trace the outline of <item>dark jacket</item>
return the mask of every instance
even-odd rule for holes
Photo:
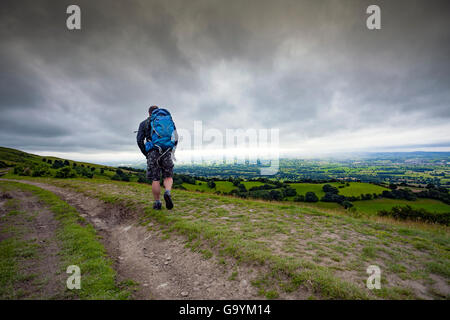
[[[145,142],[147,141],[151,141],[150,127],[148,124],[149,118],[146,119],[140,123],[139,128],[137,134],[137,143],[141,151],[145,157],[147,157],[147,153],[145,149]],[[178,135],[177,133],[175,123],[174,125],[175,143],[175,147],[177,146],[178,140]],[[174,148],[173,153],[175,149],[176,148]]]

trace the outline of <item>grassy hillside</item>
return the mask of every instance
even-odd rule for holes
[[[144,170],[129,170],[125,168],[120,169],[89,163],[69,160],[53,157],[38,156],[13,149],[0,147],[0,168],[0,174],[6,177],[33,176],[56,177],[79,177],[110,180],[118,180],[136,182],[146,182]],[[423,198],[412,201],[382,198],[372,200],[356,201],[352,200],[353,207],[360,213],[368,215],[375,215],[381,210],[390,210],[394,207],[409,205],[413,208],[417,209],[421,208],[433,213],[443,213],[450,212],[450,205],[438,200]],[[361,195],[375,195],[380,196],[382,192],[390,189],[382,186],[369,183],[353,182],[327,182],[337,188],[340,195],[347,197],[355,197],[362,198]],[[195,180],[195,184],[183,182],[175,177],[175,187],[180,186],[189,191],[228,194],[238,188],[230,181],[215,181],[215,188],[209,187],[207,181]],[[320,200],[326,194],[323,190],[324,183],[289,183],[284,185],[294,189],[297,195],[304,195],[308,192],[314,192]],[[275,191],[284,192],[281,188],[274,185],[274,181],[270,180],[265,182],[240,180],[247,191],[254,187],[259,187],[269,183]],[[335,202],[319,202],[307,204],[314,208],[333,209],[339,211],[344,211],[341,205]],[[294,201],[296,196],[284,196],[285,201]],[[55,166],[56,162],[65,163],[66,169]],[[13,167],[6,175],[5,167]],[[415,193],[424,189],[414,188]],[[58,172],[65,170],[64,173]]]
[[[41,182],[94,197],[122,208],[138,218],[140,225],[163,233],[167,239],[176,234],[184,239],[186,247],[202,254],[204,259],[212,259],[220,265],[226,266],[232,270],[230,282],[239,279],[242,266],[253,272],[251,284],[258,289],[260,295],[269,298],[288,297],[299,290],[309,292],[311,298],[334,299],[358,299],[375,298],[398,299],[425,298],[429,299],[450,298],[448,284],[450,280],[450,239],[447,226],[419,222],[399,221],[389,217],[377,217],[376,212],[400,204],[437,212],[447,212],[450,207],[442,202],[430,199],[419,199],[415,201],[384,199],[354,201],[355,210],[346,210],[336,202],[323,202],[311,203],[287,201],[267,201],[238,198],[234,196],[213,194],[218,191],[227,193],[237,188],[231,181],[216,181],[216,188],[210,188],[205,180],[182,184],[187,190],[173,190],[173,197],[176,205],[173,211],[154,211],[149,196],[151,187],[145,183],[111,181],[111,175],[117,175],[117,169],[85,163],[85,167],[94,168],[94,175],[90,178],[61,179],[14,174],[12,170],[1,177]],[[55,172],[61,169],[54,169],[41,157],[2,147],[0,161],[15,167],[37,167],[43,164]],[[344,183],[329,183],[339,189],[340,194],[352,196],[369,193],[379,194],[387,189],[377,185],[356,182]],[[382,290],[369,291],[365,285],[366,267],[375,264],[383,270]],[[323,195],[323,184],[303,183],[289,183],[298,195],[314,190],[318,196]],[[240,181],[247,189],[262,186],[266,183],[257,181]],[[282,190],[275,182],[267,182],[277,190]],[[0,181],[4,188],[9,188],[11,184]],[[129,172],[134,180],[136,172]],[[74,169],[72,160],[68,167]],[[41,193],[54,200],[48,193]],[[47,159],[65,160],[46,157]]]
[[[339,189],[339,194],[346,196],[358,196],[362,194],[374,194],[381,194],[383,190],[388,190],[390,189],[376,185],[368,183],[354,182],[349,182],[348,185],[336,182],[332,183],[327,183]],[[306,183],[294,183],[290,184],[297,192],[299,194],[305,195],[309,191],[315,192],[319,198],[323,197],[325,194],[322,190],[324,183],[320,184]]]
[[[161,229],[168,239],[174,234],[183,235],[187,247],[202,253],[205,259],[213,259],[217,262],[237,269],[229,280],[240,279],[239,265],[250,265],[256,274],[251,284],[258,288],[261,295],[270,298],[292,294],[299,290],[309,290],[312,298],[335,299],[360,299],[373,298],[400,299],[423,298],[449,298],[441,286],[450,280],[450,258],[448,254],[450,243],[448,228],[417,223],[400,223],[388,218],[377,220],[353,217],[323,209],[316,209],[300,204],[247,200],[226,196],[177,190],[172,193],[176,205],[173,211],[153,211],[148,196],[150,187],[144,184],[116,182],[93,179],[50,179],[38,178],[39,181],[77,191],[113,204],[123,206],[140,213],[140,224],[152,230]],[[371,291],[364,286],[367,278],[366,267],[373,264],[379,265],[383,272],[382,289]]]
[[[236,188],[232,183],[233,182],[225,181],[216,181],[216,188],[212,189],[207,186],[207,182],[197,180],[195,185],[186,183],[181,184],[189,191],[210,192],[214,192],[219,191],[223,193],[227,193],[231,191]],[[262,184],[265,184],[260,182],[254,181],[243,181],[242,184],[244,184],[247,189],[250,189],[251,187],[264,185]]]
[[[6,163],[11,165],[31,163],[39,165],[43,163],[43,159],[55,161],[53,160],[59,160],[63,161],[67,159],[50,156],[41,156],[33,154],[10,148],[0,147],[0,160]],[[80,165],[88,166],[98,168],[102,168],[104,167],[110,169],[115,169],[115,168],[108,166],[101,165],[92,163],[78,161],[68,160],[72,163],[74,162]]]
[[[0,147],[0,172],[6,173],[4,168],[9,167],[15,168],[15,175],[30,176],[34,174],[37,176],[55,176],[60,167],[55,166],[55,162],[66,163],[74,175],[103,179],[110,179],[116,175],[117,168],[108,166],[85,162],[71,160],[48,156],[40,156],[9,148]],[[128,175],[130,181],[137,181],[138,178],[135,172],[123,169],[123,171]],[[14,170],[10,170],[9,174],[5,177],[13,176]],[[35,172],[40,172],[39,174],[35,174]]]
[[[397,199],[374,199],[376,200],[362,201],[355,201],[354,205],[356,209],[362,212],[370,214],[375,214],[381,210],[389,210],[395,206],[404,206],[408,205],[414,208],[418,209],[422,208],[427,210],[431,212],[442,213],[450,212],[450,206],[440,201],[432,199],[418,199],[414,201],[403,200]]]

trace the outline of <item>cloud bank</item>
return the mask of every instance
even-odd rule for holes
[[[4,9],[0,14],[0,67],[0,145],[41,153],[59,153],[81,159],[108,157],[124,159],[140,158],[133,132],[145,117],[149,106],[154,104],[169,108],[178,127],[192,130],[194,121],[202,120],[204,126],[221,130],[245,128],[280,128],[280,148],[304,154],[346,151],[430,149],[450,150],[450,5],[448,1],[375,1],[381,8],[382,30],[371,31],[366,28],[366,8],[374,1],[181,1],[76,1],[82,11],[82,30],[69,32],[65,25],[67,6],[74,1],[7,1],[1,2]],[[186,140],[182,148],[189,149],[190,145]]]

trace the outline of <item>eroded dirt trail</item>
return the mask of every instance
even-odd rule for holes
[[[42,204],[30,193],[19,190],[13,190],[1,194],[0,199],[0,217],[2,218],[7,215],[8,211],[4,207],[6,200],[13,199],[18,201],[16,209],[20,211],[9,218],[7,222],[3,222],[13,231],[13,235],[5,228],[0,235],[0,241],[10,238],[17,237],[19,241],[26,241],[31,251],[19,260],[20,272],[27,275],[21,282],[15,293],[22,292],[19,296],[13,294],[12,298],[29,299],[63,299],[67,298],[64,291],[65,285],[65,275],[59,271],[61,267],[61,262],[57,253],[60,251],[59,243],[56,239],[57,222],[54,218],[53,214],[47,207]]]
[[[74,207],[87,219],[92,223],[102,237],[108,253],[115,261],[114,267],[118,274],[120,281],[130,279],[140,283],[134,298],[139,299],[259,299],[256,290],[250,283],[251,279],[245,276],[246,272],[240,272],[240,281],[232,281],[228,279],[230,270],[214,261],[204,259],[201,254],[192,251],[184,247],[183,238],[172,237],[166,240],[162,239],[160,231],[151,230],[138,224],[138,213],[125,210],[73,191],[37,182],[23,181],[18,182],[34,185],[52,192]]]

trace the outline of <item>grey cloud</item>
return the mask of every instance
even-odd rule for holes
[[[65,8],[74,1],[4,1],[3,6],[8,8],[0,13],[0,65],[3,71],[0,77],[1,145],[39,150],[72,151],[108,151],[135,150],[135,137],[133,131],[144,118],[149,105],[154,104],[170,107],[179,128],[191,128],[194,120],[203,120],[205,125],[222,129],[246,126],[257,127],[278,127],[282,129],[284,147],[294,147],[299,139],[331,136],[338,130],[358,135],[358,130],[375,127],[398,128],[399,117],[404,128],[443,126],[450,116],[450,30],[450,6],[448,1],[376,1],[382,7],[382,31],[368,31],[365,26],[365,9],[372,1],[153,1],[76,1],[82,9],[82,31],[68,31],[65,27]],[[24,120],[26,115],[34,115],[31,125]]]

